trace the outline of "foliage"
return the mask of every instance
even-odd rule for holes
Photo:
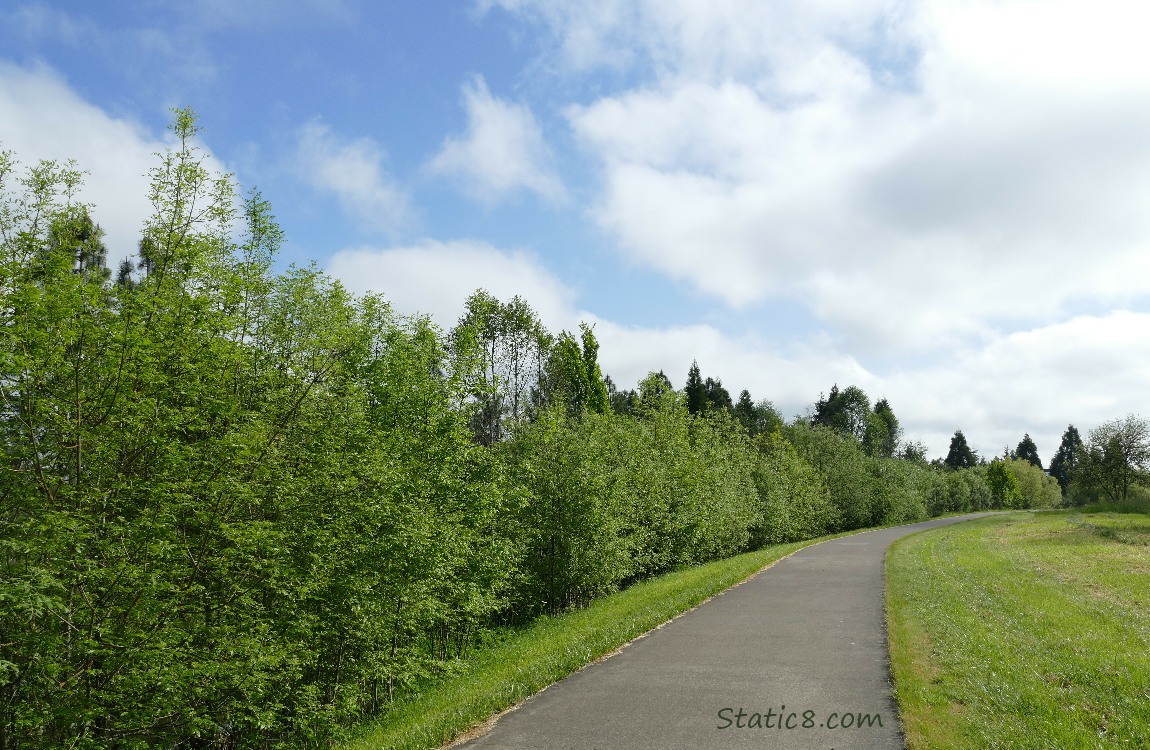
[[[864,443],[871,454],[889,458],[895,455],[901,440],[902,431],[897,418],[887,399],[883,398],[874,405],[873,416],[868,417],[868,426],[864,438]]]
[[[837,509],[831,504],[829,492],[821,474],[776,430],[769,435],[760,435],[756,441],[761,457],[756,463],[754,473],[759,505],[757,522],[752,529],[752,546],[784,543],[823,535],[839,525]]]
[[[1043,468],[1041,460],[1038,454],[1036,445],[1031,437],[1026,433],[1013,452],[1012,457],[1029,462],[1034,466],[1041,470]]]
[[[425,321],[397,319],[379,299],[357,300],[313,269],[269,271],[281,236],[265,202],[254,192],[236,215],[230,178],[208,174],[194,145],[195,117],[179,110],[173,124],[178,144],[152,173],[153,216],[144,228],[142,276],[127,268],[114,285],[103,272],[86,208],[72,202],[79,175],[49,162],[31,169],[14,196],[6,187],[2,217],[2,447],[13,474],[3,483],[0,732],[10,747],[135,747],[195,744],[274,746],[334,735],[343,722],[384,705],[393,691],[441,669],[477,625],[503,606],[514,546],[494,519],[506,515],[499,467],[473,443],[462,403],[466,383],[448,372],[440,334]]]
[[[1060,505],[1062,500],[1061,491],[1056,480],[1030,461],[1019,458],[1009,460],[1005,462],[1010,473],[1016,479],[1024,508],[1051,508]]]
[[[1050,464],[1050,474],[1058,481],[1062,494],[1066,497],[1071,478],[1078,465],[1080,458],[1086,451],[1078,431],[1073,425],[1069,425],[1062,437],[1060,445]]]
[[[1102,501],[1113,503],[1126,503],[1138,487],[1150,486],[1150,424],[1144,418],[1131,414],[1124,418],[1112,420],[1090,431],[1086,444],[1071,478],[1070,493],[1078,503]]]
[[[1023,507],[1024,498],[1020,490],[1018,480],[1006,461],[995,459],[989,465],[987,472],[987,483],[990,489],[993,500],[997,507],[1014,508]]]
[[[0,448],[8,472],[0,488],[0,743],[8,748],[277,747],[325,745],[363,717],[386,714],[465,664],[468,652],[495,632],[577,608],[656,575],[779,542],[799,541],[830,532],[915,520],[929,513],[989,507],[987,468],[942,473],[920,459],[896,460],[899,424],[885,398],[872,408],[855,386],[819,402],[817,424],[786,424],[771,404],[742,392],[735,406],[719,378],[702,378],[695,363],[682,393],[659,371],[621,392],[601,371],[592,327],[553,336],[519,296],[505,303],[478,289],[447,336],[424,318],[399,316],[378,296],[355,297],[314,267],[273,270],[283,234],[258,192],[238,201],[231,176],[209,173],[197,148],[195,115],[180,109],[172,120],[177,144],[151,173],[152,216],[143,228],[138,255],[112,276],[93,208],[75,201],[81,177],[73,165],[45,162],[18,176],[12,156],[0,155]]]
[[[464,314],[451,333],[451,345],[455,368],[467,378],[467,394],[476,407],[472,413],[472,427],[478,443],[489,445],[505,439],[509,429],[519,424],[527,417],[533,394],[537,391],[553,343],[535,312],[522,298],[516,296],[505,304],[481,288],[467,298]]]
[[[974,467],[978,462],[977,457],[969,447],[965,437],[961,430],[956,430],[950,444],[947,456],[944,460],[945,465],[952,469],[960,469]]]

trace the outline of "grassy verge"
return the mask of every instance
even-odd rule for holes
[[[894,544],[887,557],[887,606],[892,665],[900,710],[911,750],[930,748],[1150,748],[1150,545],[1150,518],[1139,514],[1011,513],[905,537]]]
[[[345,746],[346,750],[390,749],[403,750],[426,750],[437,748],[495,714],[515,704],[740,581],[773,562],[799,549],[830,537],[771,547],[655,578],[599,600],[586,608],[557,617],[541,619],[523,632],[476,654],[464,671],[394,709],[385,718],[365,728]]]

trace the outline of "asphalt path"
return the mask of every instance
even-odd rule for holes
[[[637,640],[609,658],[593,664],[555,684],[499,717],[487,733],[456,746],[455,750],[786,750],[792,748],[827,750],[894,750],[905,747],[891,688],[884,610],[884,555],[891,541],[912,533],[985,515],[972,514],[861,533],[806,547]]]

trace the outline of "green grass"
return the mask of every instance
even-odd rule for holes
[[[888,626],[897,698],[910,748],[1035,748],[1150,748],[1150,517],[1133,514],[1086,514],[1061,511],[997,516],[913,535],[894,543],[887,557]]]
[[[648,580],[594,602],[587,608],[552,618],[543,618],[523,631],[476,653],[464,670],[411,699],[394,707],[383,719],[365,727],[345,746],[346,750],[426,750],[439,747],[562,678],[631,641],[804,546],[846,534],[841,534],[808,541],[775,546]]]

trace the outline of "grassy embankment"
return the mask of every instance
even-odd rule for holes
[[[1051,748],[1150,748],[1150,515],[1058,512],[993,517],[914,535],[895,542],[887,556],[888,624],[896,692],[910,748],[1002,748],[1047,750]]]
[[[776,546],[653,578],[601,599],[586,608],[539,621],[505,641],[476,653],[462,672],[447,679],[404,704],[398,705],[382,720],[364,728],[355,739],[344,746],[346,750],[372,749],[421,750],[436,748],[470,728],[614,650],[802,547],[846,533],[807,541]]]

